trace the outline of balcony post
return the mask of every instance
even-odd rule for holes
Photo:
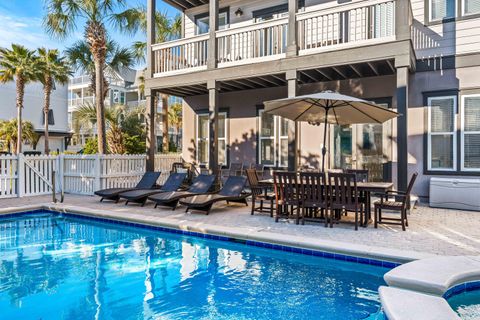
[[[412,20],[411,13],[411,7],[410,0],[395,0],[395,34],[397,40],[404,40],[411,39],[411,26]]]
[[[219,84],[215,80],[211,80],[207,82],[207,86],[209,97],[209,139],[210,137],[209,146],[209,169],[213,174],[217,174],[218,168],[218,155],[219,151],[218,144],[218,121],[219,99]]]
[[[156,8],[156,0],[147,0],[147,58],[147,63],[146,78],[153,78],[155,67],[153,64],[153,56],[152,45],[156,42],[155,28],[155,24],[154,20]]]
[[[146,171],[155,171],[155,166],[156,140],[155,128],[156,102],[157,101],[155,92],[148,88],[145,89],[146,107],[146,144],[147,154]]]
[[[289,121],[288,132],[288,167],[290,171],[296,170],[298,169],[299,151],[299,123],[293,121]],[[290,70],[286,72],[286,76],[288,93],[288,98],[296,97],[298,93],[298,80],[297,82],[298,75],[296,70]]]
[[[397,67],[397,83],[396,94],[397,110],[400,115],[397,119],[397,186],[398,190],[405,191],[408,183],[408,93],[409,71],[408,67],[405,66],[401,67]]]
[[[209,69],[213,69],[217,67],[217,47],[216,32],[218,29],[219,4],[219,0],[210,0],[209,3],[209,34],[208,45],[207,68]]]
[[[298,9],[298,0],[288,0],[288,18],[287,41],[287,51],[286,53],[287,57],[297,56],[298,52],[297,33],[297,27],[296,16]]]

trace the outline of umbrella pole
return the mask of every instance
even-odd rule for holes
[[[325,172],[325,157],[327,152],[326,145],[327,134],[328,116],[328,107],[326,110],[324,125],[324,138],[322,150],[322,172]]]

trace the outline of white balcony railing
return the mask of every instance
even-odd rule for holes
[[[335,49],[346,46],[358,46],[395,40],[395,12],[396,2],[405,0],[368,0],[339,5],[326,9],[311,11],[307,7],[305,12],[297,12],[297,41],[300,55],[311,54],[322,51]],[[287,44],[288,18],[283,17],[278,19],[256,23],[249,25],[216,31],[218,67],[223,67],[270,60],[279,59],[285,56]],[[207,65],[208,42],[209,34],[198,36],[152,45],[154,70],[155,76],[160,76],[206,69]]]
[[[395,36],[395,0],[386,1],[383,0],[379,1],[369,1],[367,5],[363,2],[343,6],[327,10],[322,10],[309,12],[305,12],[297,14],[297,28],[300,54],[306,54],[325,49],[329,47],[333,49],[338,45],[352,44],[358,45],[362,42],[368,41],[374,39],[384,40]]]
[[[279,57],[280,55],[284,55],[286,51],[288,19],[283,18],[274,20],[257,23],[247,26],[218,31],[216,34],[217,42],[217,61],[221,64],[238,64],[244,62],[249,62],[266,60]]]
[[[208,42],[209,34],[197,36],[191,38],[187,38],[154,45],[152,46],[154,63],[154,73],[156,74],[173,72],[181,70],[192,70],[206,68],[208,49]]]

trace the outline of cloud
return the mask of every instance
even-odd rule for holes
[[[21,44],[31,49],[35,49],[41,46],[45,46],[51,48],[55,48],[64,49],[64,43],[53,40],[45,33],[42,25],[42,21],[40,18],[32,17],[27,17],[17,16],[0,12],[0,36],[0,47],[10,47],[12,43]]]

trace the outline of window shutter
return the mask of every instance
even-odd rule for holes
[[[464,6],[463,11],[464,9],[464,14],[475,14],[480,13],[480,0],[464,0]]]
[[[440,20],[444,18],[456,17],[455,16],[455,4],[456,0],[430,0],[430,4],[431,20]]]
[[[463,120],[463,168],[467,169],[480,169],[480,96],[464,96],[463,115],[464,119]]]

